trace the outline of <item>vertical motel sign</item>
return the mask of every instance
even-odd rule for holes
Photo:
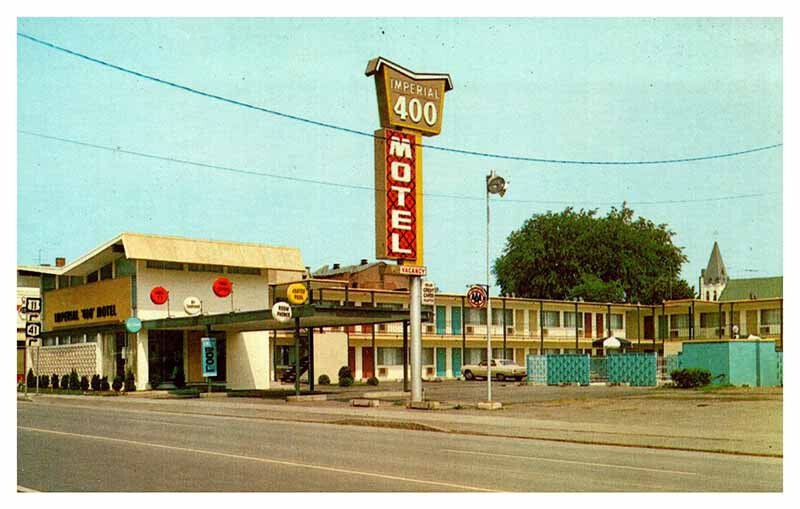
[[[425,74],[415,73],[378,56],[369,62],[365,74],[375,78],[381,129],[375,131],[376,258],[402,260],[413,265],[423,266],[423,221],[421,136],[434,136],[440,134],[445,93],[453,88],[448,74]]]

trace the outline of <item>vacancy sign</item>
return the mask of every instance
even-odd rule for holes
[[[421,162],[420,135],[391,129],[380,129],[375,132],[375,149],[376,257],[380,259],[410,260],[422,264],[422,199]]]

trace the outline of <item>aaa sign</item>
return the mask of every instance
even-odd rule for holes
[[[389,129],[380,129],[375,132],[375,155],[376,257],[380,259],[391,259],[415,261],[417,265],[422,265],[422,193],[420,136],[413,133],[407,133]]]

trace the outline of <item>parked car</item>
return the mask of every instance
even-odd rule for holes
[[[492,359],[492,378],[501,381],[508,379],[515,379],[519,381],[526,377],[526,368],[518,365],[512,360],[506,359]],[[472,380],[481,378],[486,379],[487,375],[487,363],[485,360],[476,365],[466,365],[462,367],[462,372],[466,380]]]

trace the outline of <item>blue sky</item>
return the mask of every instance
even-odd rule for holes
[[[535,158],[582,160],[657,160],[725,153],[783,143],[782,24],[779,19],[317,19],[20,19],[17,31],[127,68],[257,106],[370,133],[379,126],[374,85],[363,73],[368,60],[379,55],[419,72],[450,73],[455,87],[445,99],[442,135],[425,141],[436,146]],[[66,256],[70,261],[123,230],[297,246],[309,267],[374,258],[373,195],[368,190],[303,183],[187,165],[91,148],[20,133],[17,144],[17,262],[27,264]],[[627,200],[638,215],[669,225],[690,261],[684,267],[684,277],[694,286],[716,239],[731,274],[739,278],[782,274],[782,150],[778,148],[735,157],[677,164],[611,166],[538,163],[470,156],[429,149],[424,152],[424,190],[467,198],[425,198],[425,254],[430,276],[443,291],[456,292],[484,277],[485,208],[482,199],[484,175],[493,168],[512,182],[505,198],[492,201],[492,258],[501,252],[506,235],[533,214],[567,207],[608,209]],[[181,91],[82,60],[17,37],[18,129],[87,143],[251,171],[358,186],[372,186],[373,154],[371,139],[298,122]]]

